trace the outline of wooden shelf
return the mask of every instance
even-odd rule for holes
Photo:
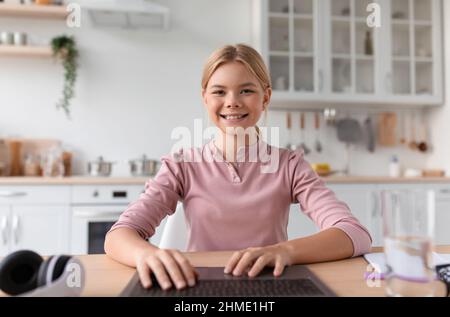
[[[62,20],[66,19],[68,13],[65,6],[49,5],[26,5],[4,4],[0,4],[0,17],[23,17],[34,18],[53,19]]]
[[[0,45],[0,56],[26,57],[35,57],[48,58],[52,56],[52,51],[50,46],[22,46],[4,45]]]

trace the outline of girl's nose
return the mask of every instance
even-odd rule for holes
[[[240,107],[240,103],[238,98],[232,94],[230,94],[226,100],[226,107],[229,108],[238,108]]]

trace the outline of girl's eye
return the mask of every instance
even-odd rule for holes
[[[224,93],[224,91],[222,90],[216,90],[218,91],[213,91],[212,94],[219,95],[223,95]]]
[[[246,94],[253,93],[254,91],[250,89],[244,89],[240,92]]]

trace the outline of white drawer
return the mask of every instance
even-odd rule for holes
[[[0,186],[0,205],[11,204],[69,204],[70,200],[70,186],[52,185],[46,185],[42,186]]]
[[[72,204],[104,204],[127,203],[135,201],[144,190],[145,189],[143,185],[75,185],[72,189]]]

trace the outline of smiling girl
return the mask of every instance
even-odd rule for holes
[[[223,271],[238,276],[246,273],[251,277],[258,275],[266,265],[274,268],[274,276],[281,275],[285,266],[342,259],[370,252],[371,242],[370,234],[351,213],[347,205],[339,200],[310,167],[302,152],[276,148],[264,142],[259,136],[259,129],[256,124],[269,105],[271,94],[271,82],[267,69],[259,53],[251,47],[240,44],[221,48],[212,54],[205,65],[202,81],[202,97],[210,119],[217,127],[219,132],[216,137],[199,150],[203,156],[208,155],[216,159],[211,161],[191,162],[182,159],[187,152],[179,151],[176,159],[170,155],[161,158],[162,165],[157,175],[146,183],[145,191],[136,202],[130,204],[106,236],[105,251],[112,258],[127,265],[136,267],[144,287],[151,287],[150,272],[154,274],[162,288],[169,289],[174,283],[177,289],[195,285],[195,270],[180,251],[161,249],[147,242],[165,216],[175,213],[177,201],[182,201],[188,228],[188,251],[204,251],[235,250]],[[288,240],[287,229],[290,206],[299,202],[302,211],[320,228],[320,232],[310,236]],[[255,152],[276,154],[278,162],[276,171],[269,173],[261,173],[262,160],[249,160],[249,154]],[[248,132],[242,137],[236,132],[244,129]]]

